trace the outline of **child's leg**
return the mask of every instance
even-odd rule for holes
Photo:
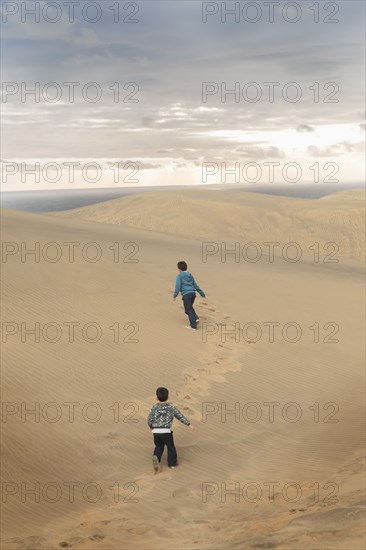
[[[173,432],[165,434],[163,434],[165,443],[167,445],[168,451],[168,465],[169,467],[178,465],[177,464],[177,454],[173,438]]]
[[[190,326],[195,329],[197,325],[196,320],[197,316],[194,309],[193,308],[193,303],[195,299],[195,295],[194,293],[190,293],[183,296],[183,299],[185,311],[189,318]]]
[[[197,312],[196,314],[194,307],[193,309],[193,304],[196,298],[196,296],[194,293],[192,300],[192,309],[194,316],[195,319],[199,319],[198,318]]]
[[[153,455],[157,456],[158,460],[161,461],[162,453],[163,455],[165,443],[161,437],[161,435],[166,435],[164,434],[159,434],[155,433],[153,434],[155,447],[153,454]]]

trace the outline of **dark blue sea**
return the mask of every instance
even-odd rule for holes
[[[257,185],[235,185],[217,184],[219,185],[191,186],[165,186],[143,187],[115,188],[48,190],[32,191],[2,192],[0,198],[2,208],[9,208],[33,212],[59,211],[72,209],[110,200],[129,196],[134,194],[147,193],[170,190],[195,189],[233,189],[271,195],[317,199],[335,192],[353,189],[363,189],[362,183],[358,185],[334,184],[301,184],[267,185],[263,184]]]

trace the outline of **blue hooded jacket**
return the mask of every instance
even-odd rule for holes
[[[200,288],[197,284],[192,274],[186,271],[183,271],[178,274],[176,278],[176,284],[173,296],[174,300],[178,295],[181,291],[182,296],[183,296],[189,293],[195,293],[196,290],[202,297],[205,297],[205,294]]]

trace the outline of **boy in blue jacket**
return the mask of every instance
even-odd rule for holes
[[[174,301],[180,292],[181,293],[185,311],[188,316],[190,325],[185,328],[196,330],[197,326],[199,319],[193,307],[196,296],[196,291],[203,297],[205,297],[205,293],[200,289],[191,273],[187,272],[187,263],[184,261],[180,261],[177,265],[179,272],[176,278],[176,284],[173,296]]]

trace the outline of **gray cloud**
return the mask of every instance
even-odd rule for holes
[[[257,160],[267,159],[274,158],[285,158],[285,153],[278,148],[273,146],[265,147],[252,146],[244,149],[237,149],[237,152],[241,153],[241,156]]]
[[[331,124],[353,124],[358,128],[363,102],[362,83],[355,79],[363,62],[363,7],[361,2],[347,2],[347,9],[341,9],[339,24],[314,23],[311,2],[302,2],[303,16],[297,24],[289,24],[281,18],[282,5],[276,7],[276,23],[268,23],[264,16],[258,24],[235,23],[232,18],[222,25],[220,16],[201,22],[202,2],[141,2],[137,24],[113,24],[111,10],[103,7],[103,18],[93,25],[78,17],[72,25],[64,15],[58,23],[34,22],[21,23],[19,18],[11,18],[3,27],[3,81],[25,82],[30,87],[56,81],[63,89],[62,99],[53,105],[42,98],[38,104],[30,96],[23,103],[19,94],[9,97],[8,103],[3,103],[3,118],[7,136],[3,148],[6,158],[73,158],[77,157],[149,159],[147,163],[151,170],[161,166],[163,158],[175,159],[181,168],[184,161],[196,163],[198,159],[234,159],[239,156],[256,159],[285,158],[284,147],[259,138],[247,143],[210,135],[213,131],[274,132],[296,129],[303,137],[315,135],[318,127]],[[321,146],[310,136],[303,153],[315,156],[358,154],[357,146],[348,141]],[[80,93],[87,82],[96,82],[102,90],[102,99],[95,103],[87,102]],[[247,82],[256,82],[263,96],[256,104],[243,99],[243,90]],[[301,89],[301,101],[294,103],[284,100],[284,85],[295,81]],[[202,102],[202,82],[216,82],[220,91]],[[132,82],[138,84],[137,103],[125,102],[130,89],[123,90],[124,84]],[[74,103],[67,102],[65,82],[79,82]],[[338,103],[326,103],[331,89],[326,88],[328,82],[336,82],[339,87]],[[229,93],[223,103],[220,88],[232,89],[237,81],[240,86],[239,103]],[[277,83],[274,103],[268,101],[268,82]],[[115,101],[113,87],[116,82],[121,84],[119,101]],[[312,86],[319,82],[319,100],[315,101]]]
[[[316,157],[327,157],[331,156],[335,157],[343,155],[347,153],[363,153],[365,144],[363,142],[359,142],[353,143],[345,141],[333,144],[328,147],[324,148],[320,148],[316,146],[312,145],[307,148],[309,155]]]
[[[314,132],[314,128],[306,124],[301,124],[297,126],[296,130],[299,132]]]

